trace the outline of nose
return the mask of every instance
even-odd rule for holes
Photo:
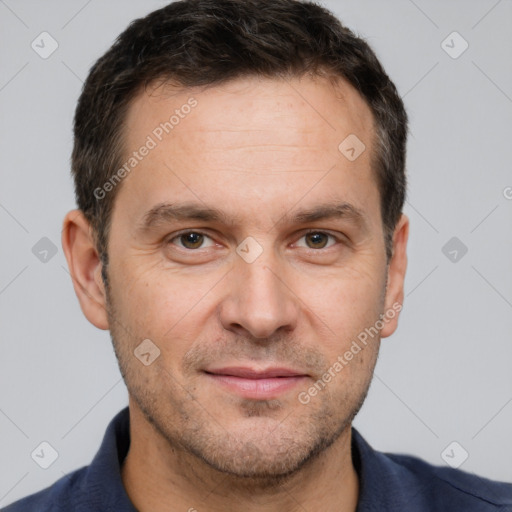
[[[283,270],[284,263],[273,257],[269,251],[264,251],[255,262],[248,263],[241,258],[236,259],[234,271],[229,272],[226,284],[228,291],[220,307],[220,316],[223,327],[242,336],[261,339],[271,337],[277,330],[290,331],[296,328],[300,302]]]

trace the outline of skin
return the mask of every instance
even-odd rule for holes
[[[302,77],[288,80],[247,78],[205,89],[153,88],[136,95],[126,118],[126,154],[140,147],[152,131],[193,96],[198,105],[152,150],[121,183],[114,206],[109,242],[108,289],[101,280],[101,265],[87,221],[79,210],[69,212],[64,221],[62,242],[82,310],[93,326],[109,330],[129,393],[131,446],[121,472],[131,502],[141,511],[185,510],[286,512],[302,510],[355,511],[360,484],[351,459],[351,423],[367,395],[382,338],[391,335],[397,327],[398,313],[388,320],[376,336],[306,405],[298,401],[298,394],[312,387],[366,327],[373,326],[382,314],[403,302],[409,220],[403,214],[394,231],[392,260],[386,261],[379,193],[371,166],[374,130],[371,111],[355,89],[342,80],[335,85],[323,78]],[[228,366],[247,366],[258,369],[278,366],[297,369],[305,376],[292,388],[267,399],[250,399],[222,386],[203,370]],[[168,220],[146,230],[140,228],[145,213],[157,204],[186,201],[221,209],[230,221]],[[348,202],[363,213],[364,226],[345,218],[322,219],[311,222],[291,222],[284,216],[328,202]],[[356,134],[367,149],[352,163],[337,148],[349,134]],[[160,350],[159,357],[146,367],[133,353],[143,339],[150,339]],[[235,250],[248,237],[253,237],[263,249],[257,260],[248,264]],[[186,229],[204,234],[205,238],[178,237],[174,234]],[[304,235],[311,228],[317,235]]]

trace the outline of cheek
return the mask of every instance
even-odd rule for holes
[[[201,318],[207,316],[205,312],[212,289],[219,278],[217,275],[194,275],[167,269],[163,270],[156,266],[142,270],[134,266],[124,265],[118,269],[111,281],[116,312],[122,322],[127,325],[137,338],[148,338],[163,349],[171,344],[174,350],[180,351],[179,346],[183,344],[183,352],[187,351],[186,340],[195,339],[202,326]]]
[[[348,276],[342,272],[337,275],[332,275],[317,281],[315,286],[307,286],[300,291],[300,296],[306,298],[305,302],[310,309],[324,321],[331,330],[331,335],[340,339],[345,339],[349,335],[374,323],[381,311],[384,282],[380,282],[380,277],[376,272],[371,275],[361,274]]]

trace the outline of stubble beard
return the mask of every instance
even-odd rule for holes
[[[329,388],[324,389],[308,405],[297,405],[298,411],[286,412],[280,400],[259,401],[240,399],[238,403],[241,419],[252,418],[262,424],[262,428],[254,428],[254,420],[249,427],[232,433],[222,425],[222,412],[209,404],[200,403],[192,386],[188,388],[177,382],[167,370],[161,370],[158,378],[143,375],[150,367],[143,367],[133,354],[138,338],[120,325],[108,281],[105,286],[111,339],[120,370],[131,398],[140,410],[147,422],[167,444],[172,452],[189,466],[183,472],[198,473],[198,461],[224,479],[229,478],[232,488],[237,487],[241,490],[270,489],[281,485],[312,463],[339,439],[346,432],[365,401],[371,382],[379,348],[373,349],[372,360],[367,366],[367,373],[361,382],[351,389],[345,389],[334,398]],[[302,413],[306,407],[307,414]]]

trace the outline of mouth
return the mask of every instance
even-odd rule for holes
[[[205,375],[217,385],[230,392],[238,394],[244,398],[260,400],[267,400],[279,397],[304,382],[309,376],[302,372],[287,368],[273,367],[265,369],[259,369],[248,367],[226,367],[222,368],[204,370]]]

